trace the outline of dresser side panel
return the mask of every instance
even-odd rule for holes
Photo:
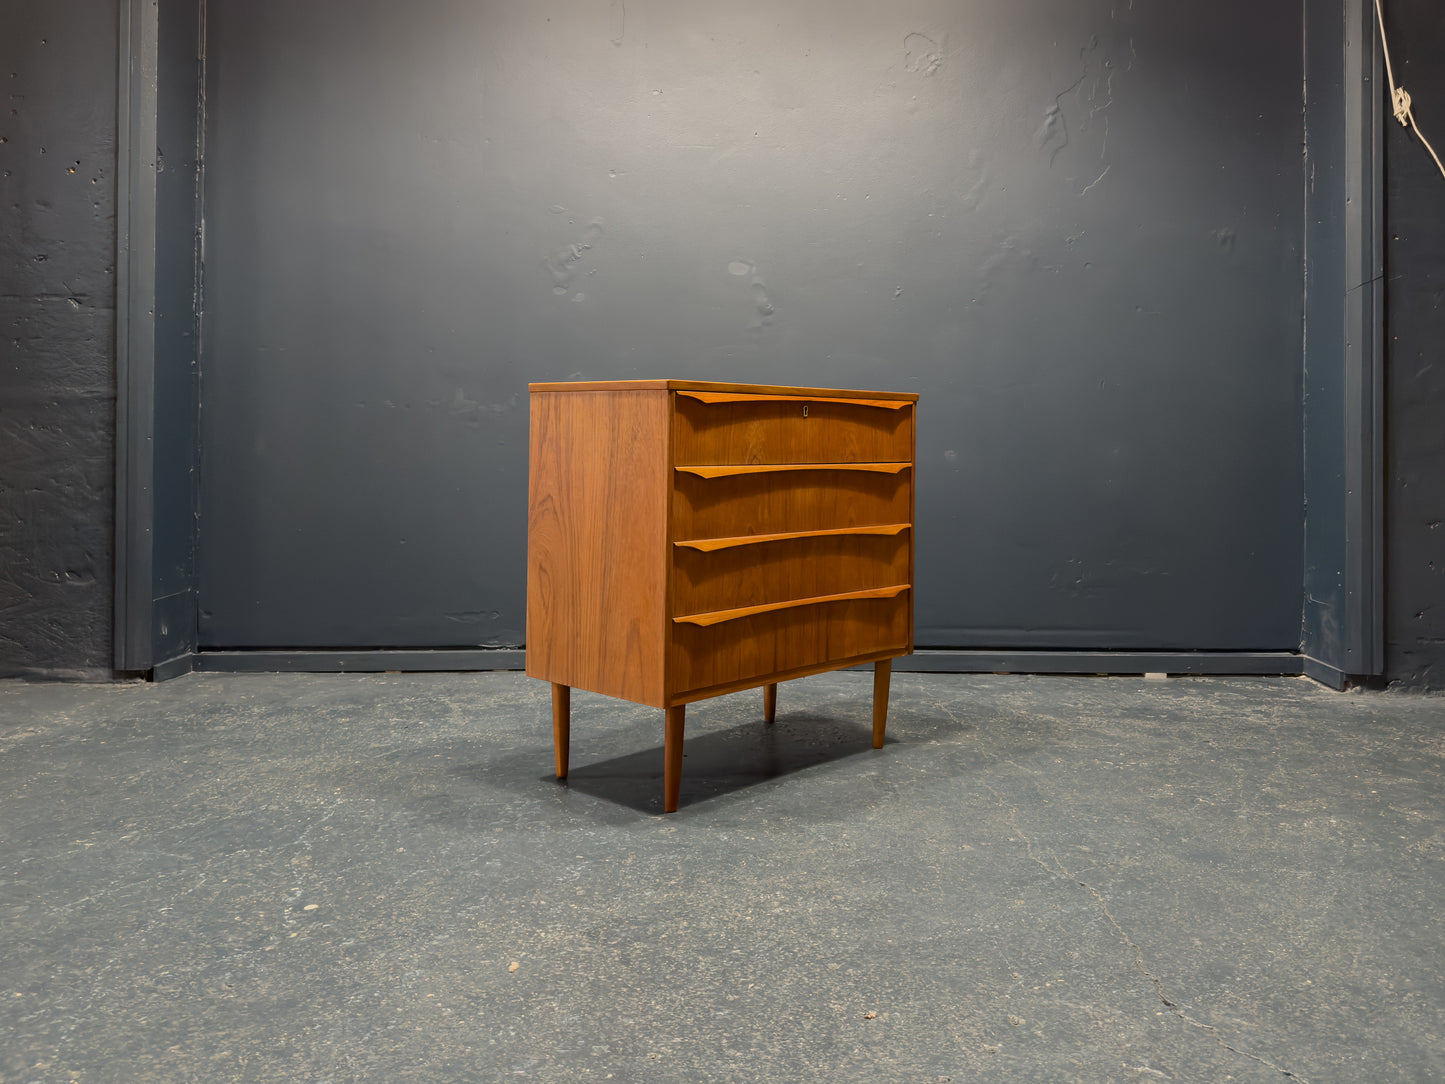
[[[531,397],[528,546],[527,673],[536,678],[662,707],[667,573],[667,504],[670,485],[667,445],[669,418],[667,391],[645,390],[534,392]]]

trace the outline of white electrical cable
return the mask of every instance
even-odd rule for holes
[[[1386,37],[1381,0],[1375,0],[1375,8],[1379,24],[1381,41],[1391,92],[1391,98],[1394,115],[1402,126],[1414,128],[1415,133],[1445,177],[1445,165],[1421,132],[1411,113],[1411,98],[1403,86],[1399,87],[1395,86]]]

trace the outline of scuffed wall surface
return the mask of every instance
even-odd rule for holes
[[[113,607],[115,146],[117,22],[115,5],[66,0],[6,4],[0,20],[0,84],[5,90],[0,122],[0,422],[0,676],[107,679],[111,676],[111,624]]]
[[[1388,485],[1386,523],[1386,677],[1397,685],[1445,690],[1445,434],[1445,258],[1445,179],[1416,138],[1389,119],[1386,136],[1386,383]],[[1385,8],[1396,79],[1412,94],[1415,116],[1438,152],[1445,154],[1445,26],[1436,0],[1396,0]]]

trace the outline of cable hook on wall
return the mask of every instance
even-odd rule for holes
[[[1445,177],[1445,165],[1418,127],[1411,111],[1411,98],[1403,86],[1395,86],[1385,30],[1381,0],[1375,0],[1375,8],[1379,25],[1381,43],[1391,90],[1392,107],[1395,117],[1403,127],[1414,128],[1415,133],[1440,169]]]

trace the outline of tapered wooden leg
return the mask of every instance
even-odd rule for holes
[[[891,672],[891,658],[875,662],[873,698],[873,748],[883,748],[887,716],[889,688]]]
[[[777,683],[772,683],[764,686],[764,717],[766,723],[773,723],[775,719],[777,695]]]
[[[570,686],[552,683],[553,725],[554,745],[557,779],[562,780],[567,777],[568,771],[570,728]]]
[[[664,812],[674,812],[678,809],[683,748],[685,705],[666,708],[664,755]]]

